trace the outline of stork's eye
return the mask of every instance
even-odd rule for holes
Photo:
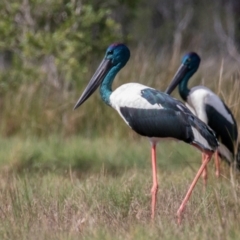
[[[109,50],[107,54],[108,55],[112,55],[113,54],[113,50]]]
[[[191,62],[191,58],[188,58],[187,61],[188,63]]]

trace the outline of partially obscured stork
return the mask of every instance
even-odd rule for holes
[[[136,132],[141,135],[149,138],[152,146],[152,162],[153,184],[151,191],[152,195],[152,213],[151,217],[154,218],[155,213],[157,192],[158,188],[156,160],[156,145],[160,138],[172,138],[183,141],[194,146],[207,155],[191,185],[178,211],[178,221],[181,222],[181,215],[195,185],[205,167],[210,160],[213,153],[216,149],[218,145],[215,135],[211,129],[188,110],[184,104],[166,94],[149,87],[136,83],[130,83],[122,85],[114,91],[112,91],[112,84],[116,75],[126,64],[130,57],[130,50],[123,44],[113,44],[108,47],[104,58],[76,104],[74,108],[75,109],[85,102],[98,87],[100,84],[100,94],[103,101],[108,105],[115,109],[127,124]]]
[[[189,89],[187,85],[190,78],[197,70],[199,66],[200,62],[200,58],[197,53],[192,52],[185,55],[182,59],[182,63],[174,77],[172,81],[165,92],[170,95],[178,84],[179,93],[182,98],[187,104],[195,115],[212,128],[215,132],[217,137],[220,142],[218,149],[215,154],[216,176],[218,177],[220,173],[219,156],[224,159],[230,163],[235,163],[237,168],[240,168],[240,166],[237,162],[237,156],[238,148],[237,150],[238,138],[238,130],[236,122],[233,115],[230,110],[222,100],[214,93],[209,89],[203,86],[197,86]],[[207,180],[207,168],[205,168],[203,176],[205,184]],[[205,157],[203,153],[202,159],[204,160]]]

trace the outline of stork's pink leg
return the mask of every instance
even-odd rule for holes
[[[152,143],[152,150],[151,148],[152,156],[152,169],[153,179],[153,183],[151,191],[152,197],[152,209],[151,218],[154,219],[156,206],[157,194],[158,189],[157,174],[156,157],[156,143]]]
[[[215,171],[216,177],[219,177],[220,175],[220,163],[218,153],[218,151],[215,151]]]
[[[203,162],[194,179],[188,190],[186,195],[179,208],[177,212],[178,222],[179,225],[181,222],[181,220],[182,214],[187,203],[197,182],[204,170],[208,163],[211,159],[212,155],[212,153],[207,153],[209,154],[205,154],[205,158]]]
[[[207,176],[208,178],[207,173],[207,164],[202,173],[202,175],[204,186],[204,190],[205,190],[207,183]],[[202,163],[204,163],[206,156],[206,154],[202,153]]]

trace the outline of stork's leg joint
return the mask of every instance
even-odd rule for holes
[[[182,218],[182,214],[184,210],[184,206],[182,205],[181,205],[178,210],[177,213],[177,221],[178,225],[181,225]]]
[[[158,191],[158,184],[154,184],[151,189],[151,191],[152,195],[156,195]]]
[[[216,177],[219,177],[220,175],[220,163],[218,153],[218,151],[216,151],[215,154],[215,171]]]

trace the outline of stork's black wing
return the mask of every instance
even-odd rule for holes
[[[189,143],[197,143],[201,149],[210,149],[214,150],[218,145],[214,132],[204,123],[202,121],[192,114],[190,110],[181,102],[173,98],[166,94],[150,88],[143,89],[141,92],[142,97],[146,99],[151,105],[155,105],[157,107],[148,109],[142,108],[121,107],[120,111],[122,115],[128,123],[132,129],[141,135],[150,137],[169,138],[174,138]],[[202,138],[198,136],[198,132],[202,137]],[[204,139],[206,141],[201,141]]]
[[[205,108],[208,120],[208,124],[215,132],[219,141],[223,143],[233,155],[234,157],[235,153],[235,144],[237,140],[238,135],[238,131],[236,122],[230,110],[226,105],[224,102],[222,102],[224,106],[227,111],[231,116],[233,123],[230,122],[212,106],[207,104],[206,103]]]

